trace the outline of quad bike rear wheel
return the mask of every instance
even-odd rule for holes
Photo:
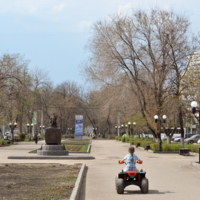
[[[143,178],[141,182],[141,192],[144,194],[148,193],[149,187],[148,183],[148,179],[147,178]]]
[[[118,194],[123,194],[124,192],[124,180],[122,179],[118,179],[117,176],[115,182],[116,180],[116,189]]]

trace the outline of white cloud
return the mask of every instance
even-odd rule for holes
[[[82,21],[82,22],[78,24],[78,26],[79,30],[83,32],[84,31],[92,26],[93,23],[88,21]]]
[[[62,3],[60,4],[53,7],[55,8],[52,8],[56,11],[62,11],[66,8],[67,4]]]
[[[132,5],[133,4],[129,3],[125,5],[120,5],[118,8],[118,15],[125,14],[130,14],[132,11]]]
[[[166,5],[162,6],[162,9],[168,11],[170,11],[171,7],[172,6]]]
[[[67,6],[67,5],[66,1],[60,0],[0,0],[0,13],[13,13],[29,15],[33,15],[49,13],[53,13],[63,11]]]

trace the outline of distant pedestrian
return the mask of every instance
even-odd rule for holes
[[[33,137],[33,140],[34,138],[36,145],[38,141],[38,131],[36,131]]]
[[[99,133],[99,138],[100,136],[100,131]]]

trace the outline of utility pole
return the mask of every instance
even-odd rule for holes
[[[41,136],[43,136],[43,107],[42,105],[41,116]]]
[[[120,136],[120,132],[119,128],[120,124],[119,111],[118,114],[118,136]]]

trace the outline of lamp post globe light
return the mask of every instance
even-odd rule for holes
[[[115,126],[116,131],[117,133],[118,126]],[[117,135],[117,134],[116,133],[116,135]]]
[[[29,123],[27,123],[27,132],[29,135],[29,140],[31,140],[31,135],[33,124],[29,125]]]
[[[195,114],[196,112],[197,102],[196,101],[192,101],[191,104],[192,109],[192,113]]]
[[[133,122],[133,126],[132,137],[133,139],[134,130],[136,123],[137,122]]]
[[[130,128],[131,122],[128,122],[129,130],[128,129],[129,139],[130,137]]]
[[[161,118],[160,121],[159,119],[158,114],[157,116],[156,114],[154,117],[155,121],[156,124],[158,121],[158,119],[160,122],[159,125],[159,126],[160,132],[159,130],[160,135],[159,148],[160,151],[162,151],[162,145],[161,134]],[[166,119],[167,117],[168,116],[164,115],[162,117],[164,123],[166,123]]]
[[[155,123],[157,123],[158,119],[158,115],[155,115],[154,118],[155,119]]]
[[[166,123],[166,120],[167,116],[165,115],[162,116],[164,123]]]
[[[11,122],[9,124],[10,126],[12,138],[12,142],[14,145],[14,129],[15,129],[17,125],[16,121],[13,125]]]
[[[122,132],[123,135],[123,130],[124,126],[125,125],[121,124]]]
[[[41,136],[43,135],[43,129],[45,128],[44,124],[42,127],[40,124],[40,128]]]

